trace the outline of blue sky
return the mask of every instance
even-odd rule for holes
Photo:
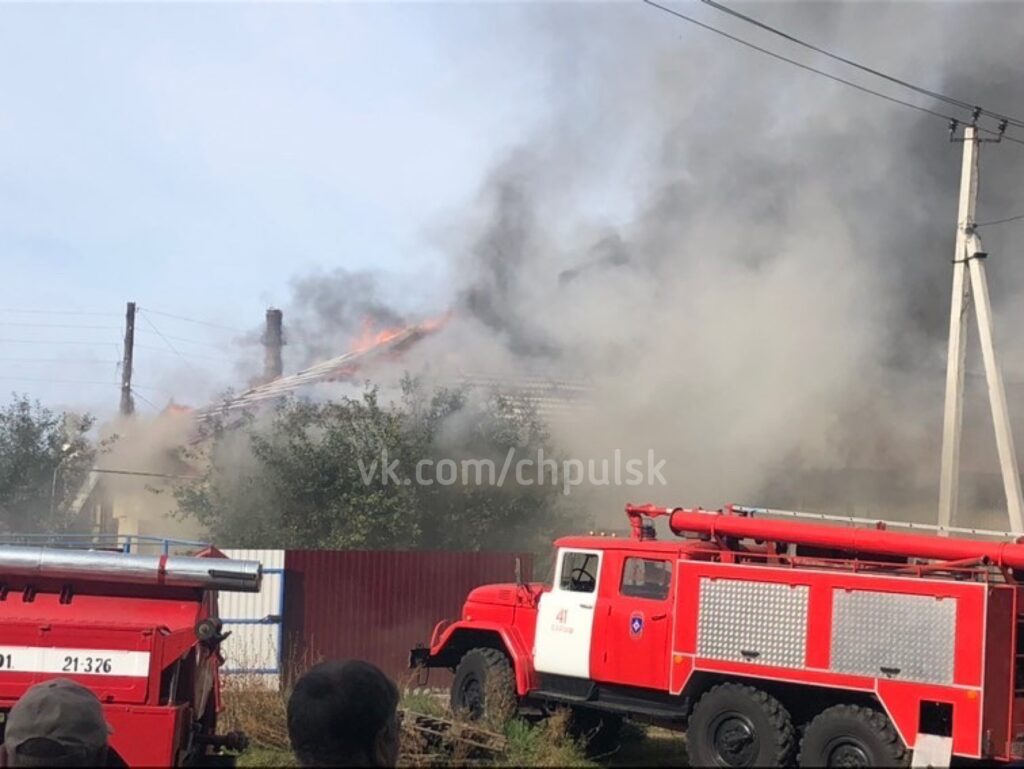
[[[26,391],[47,402],[106,411],[116,406],[117,389],[101,383],[115,380],[123,305],[130,298],[145,307],[246,331],[256,327],[269,304],[286,303],[290,278],[315,269],[377,267],[415,277],[426,287],[444,288],[445,259],[431,246],[429,230],[472,199],[489,164],[541,121],[550,85],[544,40],[537,41],[535,12],[518,5],[339,4],[33,5],[0,5],[0,297],[0,356],[0,389]],[[232,332],[152,314],[140,319],[136,372],[141,394],[160,407],[172,393],[194,400],[234,382]],[[172,342],[180,357],[149,326],[150,321]],[[93,315],[57,315],[54,311],[101,313]]]

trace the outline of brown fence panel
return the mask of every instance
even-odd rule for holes
[[[440,619],[457,619],[468,591],[482,584],[513,581],[516,553],[404,551],[332,551],[296,550],[286,552],[285,567],[284,637],[285,641],[284,665],[287,673],[318,659],[359,658],[375,663],[401,684],[409,680],[408,653],[415,644],[428,642],[431,631]],[[532,555],[520,554],[525,580],[532,575]],[[448,677],[432,670],[430,683],[446,684]]]

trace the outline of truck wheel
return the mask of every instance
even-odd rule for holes
[[[471,721],[484,721],[493,726],[502,726],[515,715],[518,703],[512,667],[507,656],[501,651],[491,648],[475,648],[466,653],[459,662],[451,689],[451,707],[453,712]]]
[[[826,709],[814,718],[807,727],[800,744],[799,765],[806,767],[898,767],[907,765],[908,752],[888,717],[875,709],[853,705],[838,705]]]
[[[573,708],[570,723],[570,732],[573,737],[583,741],[588,755],[593,756],[605,756],[619,748],[623,720],[621,716],[607,713],[587,708]]]
[[[789,714],[779,701],[765,692],[750,686],[734,683],[723,683],[709,690],[698,701],[690,718],[687,733],[690,766],[749,767],[777,767],[790,765],[795,745],[795,731]]]

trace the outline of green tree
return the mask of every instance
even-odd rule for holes
[[[359,397],[324,403],[285,400],[268,419],[251,417],[230,427],[217,423],[211,428],[199,456],[193,453],[190,462],[206,468],[200,479],[175,490],[179,511],[198,520],[217,543],[225,546],[315,548],[533,549],[547,546],[552,535],[567,528],[574,517],[572,502],[555,485],[519,485],[510,471],[501,485],[498,477],[510,451],[514,459],[536,457],[539,450],[556,457],[548,432],[529,405],[501,398],[471,399],[463,391],[441,388],[431,391],[407,376],[398,399],[384,404],[379,391],[369,386]]]
[[[21,533],[66,531],[73,526],[72,503],[94,460],[96,448],[87,436],[93,424],[92,417],[51,411],[24,395],[13,395],[10,403],[0,409],[0,530]]]

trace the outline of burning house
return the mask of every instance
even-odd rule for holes
[[[287,396],[323,400],[353,393],[353,389],[370,380],[386,391],[398,387],[398,372],[404,373],[411,352],[427,339],[444,333],[452,314],[393,328],[378,329],[366,321],[347,352],[310,365],[291,375],[281,373],[282,317],[279,310],[269,310],[263,341],[265,350],[263,378],[249,388],[197,409],[171,403],[159,415],[146,419],[136,417],[114,426],[119,436],[112,453],[102,456],[78,495],[74,506],[82,526],[96,532],[148,536],[194,538],[202,535],[195,524],[175,516],[173,485],[200,473],[181,457],[180,447],[203,442],[202,426],[216,420],[271,408]],[[588,414],[591,388],[586,382],[527,375],[509,377],[486,373],[469,373],[457,368],[440,372],[437,383],[487,397],[501,396],[532,410],[546,420],[565,420]]]

